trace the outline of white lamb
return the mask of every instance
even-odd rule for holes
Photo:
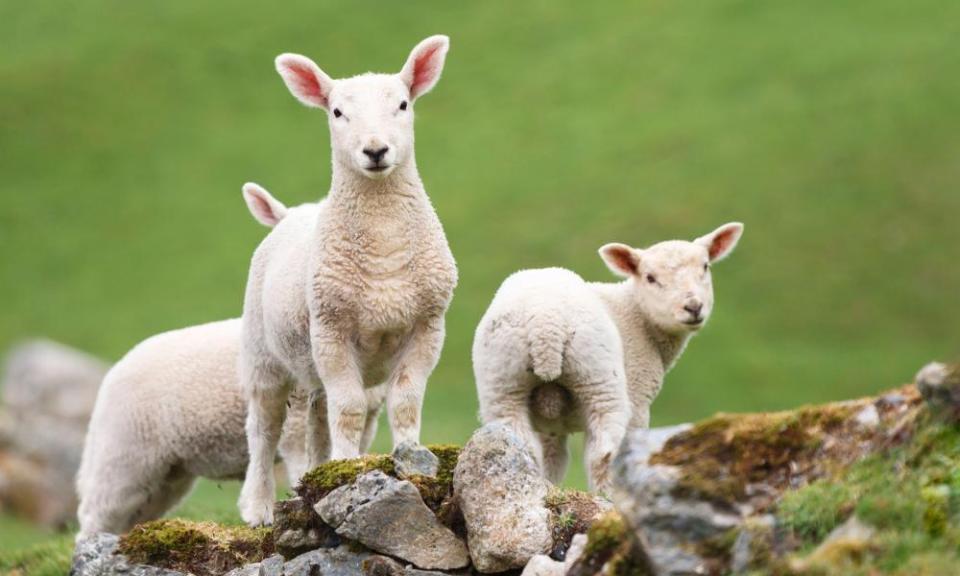
[[[241,329],[241,319],[231,319],[163,333],[149,338],[135,347],[108,372],[100,388],[89,425],[77,481],[79,500],[79,539],[99,532],[122,533],[137,523],[162,516],[187,494],[198,476],[214,479],[241,479],[248,462],[244,425],[246,409],[237,374]],[[293,486],[307,468],[304,438],[307,392],[299,391],[291,396],[291,416],[286,422],[280,448],[289,481]],[[284,218],[313,220],[317,211],[315,203],[288,210],[257,184],[244,185],[244,197],[257,220],[271,228]],[[373,438],[383,390],[372,389],[364,446]]]
[[[729,223],[694,241],[666,241],[641,250],[621,244],[607,244],[600,249],[600,256],[614,273],[627,279],[619,283],[588,283],[571,271],[558,268],[520,271],[505,280],[477,328],[473,348],[473,362],[483,422],[506,421],[526,440],[548,479],[557,484],[565,475],[568,457],[566,438],[569,433],[586,430],[586,464],[592,489],[608,489],[608,465],[628,428],[648,427],[650,406],[662,386],[664,377],[682,352],[690,337],[705,324],[714,306],[710,264],[729,255],[742,234],[743,224]]]
[[[359,455],[368,405],[364,389],[387,383],[387,410],[395,448],[406,443],[414,450],[426,450],[419,445],[422,402],[427,380],[439,358],[444,338],[444,316],[457,281],[456,267],[442,228],[419,177],[414,156],[414,101],[433,87],[439,78],[448,48],[447,36],[433,36],[416,45],[399,74],[367,74],[334,81],[305,56],[283,54],[275,63],[290,92],[305,105],[327,110],[333,158],[332,185],[313,223],[282,221],[258,248],[252,260],[244,307],[240,378],[249,405],[247,431],[251,457],[239,503],[242,518],[252,526],[272,523],[274,490],[271,468],[284,417],[287,395],[293,383],[326,393],[327,409],[315,403],[307,420],[308,461],[312,464],[332,459],[352,458]],[[324,441],[329,420],[330,443]]]

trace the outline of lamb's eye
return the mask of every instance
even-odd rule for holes
[[[654,284],[658,281],[657,280],[655,276],[651,274],[647,274],[646,279],[650,284]]]
[[[342,112],[337,108],[336,107],[333,111],[334,115],[336,118],[340,118],[342,116]]]
[[[705,263],[703,268],[705,272],[709,270],[709,263]]]
[[[405,100],[401,102],[400,107],[399,105],[400,110],[406,110],[408,106],[407,100],[406,102]]]

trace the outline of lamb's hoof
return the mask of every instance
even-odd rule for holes
[[[394,449],[392,456],[397,474],[402,478],[406,478],[417,475],[435,477],[439,468],[439,458],[424,446],[411,442],[403,442]]]
[[[246,502],[242,498],[239,506],[242,520],[251,527],[269,526],[273,524],[273,501],[263,499]]]

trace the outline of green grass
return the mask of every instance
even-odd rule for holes
[[[718,410],[768,410],[863,394],[906,381],[922,363],[960,350],[959,288],[960,145],[960,4],[946,0],[852,2],[723,0],[708,3],[644,2],[566,6],[557,2],[405,3],[289,2],[134,3],[92,0],[80,3],[8,2],[0,5],[0,348],[29,335],[46,335],[115,360],[139,340],[160,331],[239,314],[249,256],[266,231],[252,221],[240,198],[240,184],[255,179],[289,204],[316,200],[326,192],[331,174],[325,116],[296,104],[272,69],[272,57],[285,50],[309,54],[332,76],[400,68],[409,48],[426,35],[443,31],[453,38],[446,71],[435,91],[417,103],[417,160],[460,267],[460,284],[448,316],[447,344],[427,394],[423,441],[463,443],[477,423],[469,354],[473,329],[503,277],[520,268],[562,264],[593,280],[610,279],[595,250],[610,240],[642,245],[664,238],[697,236],[728,220],[743,220],[748,228],[735,256],[715,268],[717,312],[671,375],[653,410],[654,425],[694,420]],[[187,505],[208,514],[233,513],[233,484],[215,499],[195,495]],[[0,549],[29,538],[3,520]],[[570,483],[583,485],[582,468],[576,467]]]

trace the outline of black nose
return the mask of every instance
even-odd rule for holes
[[[701,312],[703,308],[703,304],[699,302],[694,303],[689,303],[684,306],[684,310],[690,313],[694,318],[699,317]]]
[[[388,151],[389,147],[385,146],[376,150],[367,148],[363,149],[363,153],[370,158],[371,161],[375,164],[379,164],[382,159]]]

